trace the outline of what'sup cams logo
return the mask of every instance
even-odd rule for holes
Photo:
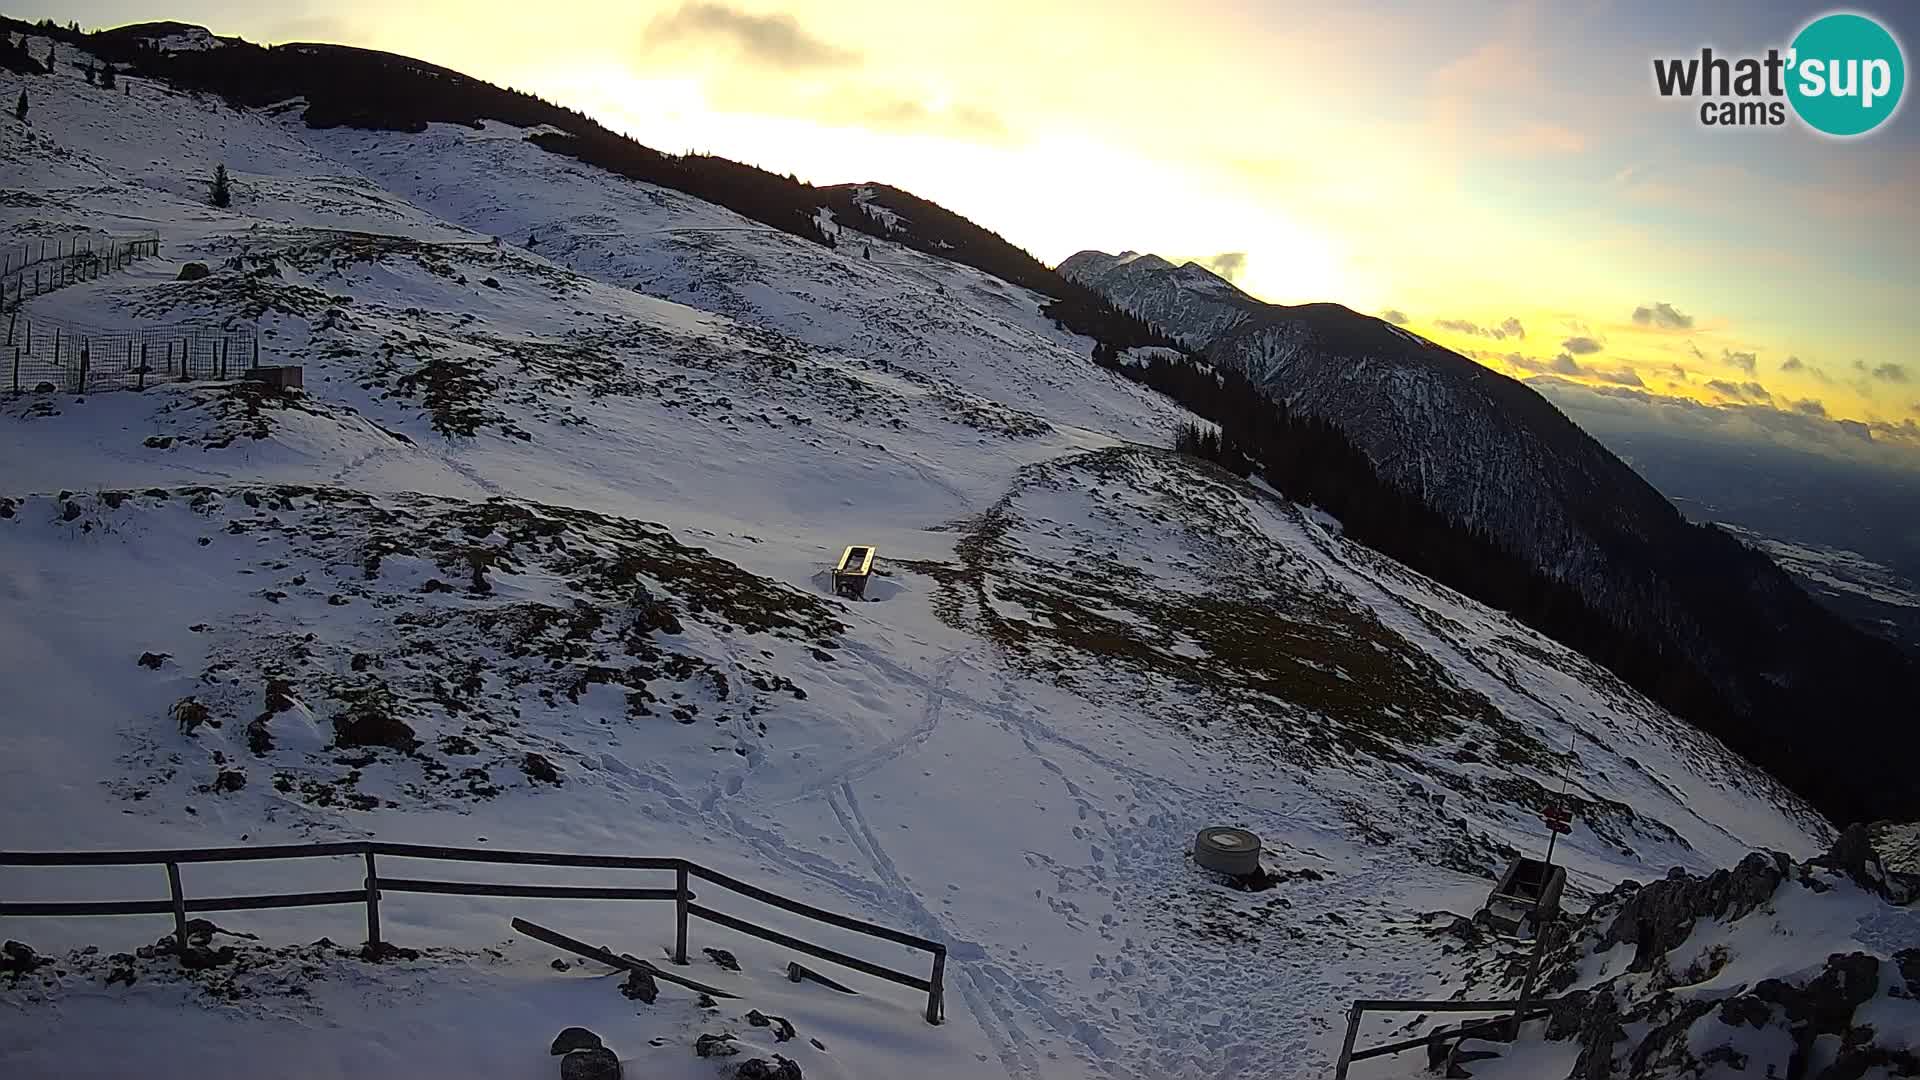
[[[1844,138],[1863,135],[1883,125],[1898,110],[1905,84],[1904,54],[1897,39],[1875,19],[1854,13],[1831,13],[1812,20],[1797,33],[1787,49],[1769,48],[1765,56],[1726,57],[1704,47],[1697,57],[1658,58],[1653,61],[1655,84],[1661,97],[1702,98],[1698,110],[1700,124],[1711,127],[1757,127],[1786,125],[1790,109],[1804,124],[1825,135]]]

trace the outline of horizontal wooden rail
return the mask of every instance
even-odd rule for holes
[[[1356,1051],[1349,1056],[1349,1062],[1356,1062],[1376,1057],[1392,1055],[1427,1046],[1438,1037],[1444,1040],[1471,1037],[1482,1031],[1503,1029],[1514,1022],[1514,1016],[1508,1015],[1482,1021],[1468,1023],[1456,1029],[1443,1029],[1395,1043],[1385,1044]],[[1549,1014],[1547,1009],[1526,1010],[1519,1015],[1522,1023]]]
[[[364,890],[336,890],[331,891],[191,899],[184,900],[184,909],[189,912],[211,912],[357,904],[365,901]],[[52,902],[0,902],[0,916],[90,916],[168,914],[175,910],[171,900],[148,901]]]
[[[30,902],[0,901],[0,916],[101,916],[171,914],[174,909],[171,900],[148,901]]]
[[[372,841],[362,842],[376,854],[397,857],[523,865],[538,865],[647,870],[678,870],[686,861],[673,857],[613,856],[447,847]]]
[[[383,875],[378,878],[378,888],[384,892],[405,892],[451,895],[506,897],[673,901],[678,899],[678,889],[664,888],[629,888],[590,886],[558,886],[461,882],[394,878]]]
[[[1343,1046],[1335,1066],[1334,1080],[1345,1080],[1352,1062],[1399,1053],[1430,1045],[1435,1042],[1467,1037],[1476,1032],[1502,1028],[1516,1032],[1520,1023],[1549,1014],[1552,999],[1453,1000],[1357,999],[1350,1007]],[[1507,1015],[1453,1029],[1432,1031],[1422,1036],[1362,1049],[1355,1048],[1362,1016],[1368,1012],[1438,1012],[1442,1013],[1499,1012]]]
[[[946,946],[931,940],[825,910],[769,892],[758,887],[697,865],[688,864],[688,870],[693,875],[722,886],[739,894],[814,920],[929,952],[942,952]]]
[[[185,909],[190,912],[210,912],[356,904],[365,902],[364,890],[338,890],[332,891],[244,896],[195,900],[185,900]]]
[[[697,904],[689,903],[688,908],[689,915],[808,954],[875,977],[924,992],[930,991],[932,985],[928,980],[915,977],[824,947],[815,945],[779,932],[761,927],[740,918]]]
[[[0,851],[0,866],[91,866],[244,861],[358,855],[364,854],[369,848],[367,840],[308,844],[264,845],[243,847],[117,851],[35,852]]]
[[[1461,1012],[1510,1011],[1524,1004],[1538,1004],[1538,1001],[1527,1003],[1509,999],[1473,1001],[1448,1000],[1444,1001],[1412,1000],[1388,1000],[1358,999],[1352,1007],[1360,1011],[1435,1012]]]
[[[187,913],[353,904],[365,904],[370,955],[382,954],[378,906],[382,893],[675,902],[676,912],[675,962],[686,964],[687,922],[694,917],[896,984],[928,993],[926,1017],[931,1024],[942,1022],[945,944],[800,902],[677,857],[597,855],[438,846],[365,840],[306,844],[255,845],[243,847],[60,852],[0,851],[0,867],[88,867],[145,865],[165,866],[171,899],[123,901],[0,901],[0,916],[59,916],[174,915],[177,941],[185,942]],[[360,889],[193,899],[184,896],[179,867],[190,864],[354,856],[365,860]],[[819,922],[929,953],[933,959],[931,978],[920,978],[774,930],[694,902],[689,880],[696,877],[749,899]],[[675,872],[674,888],[660,888],[470,882],[388,877],[377,872],[375,856],[495,864]]]

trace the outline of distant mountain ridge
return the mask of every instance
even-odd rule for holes
[[[1697,723],[1715,732],[1840,817],[1911,814],[1920,801],[1920,786],[1908,770],[1878,764],[1861,748],[1878,744],[1920,748],[1914,734],[1894,720],[1915,681],[1911,660],[1818,606],[1771,561],[1717,528],[1691,524],[1647,482],[1531,388],[1386,322],[1328,302],[1288,307],[1263,303],[1193,262],[1180,267],[1155,255],[1083,251],[1062,262],[1059,271],[1191,349],[1217,368],[1239,374],[1294,413],[1330,422],[1372,461],[1380,477],[1577,593],[1586,606],[1621,633],[1649,647],[1649,657],[1610,656],[1576,633],[1564,636]],[[1545,597],[1522,616],[1561,633],[1575,621],[1554,600]]]

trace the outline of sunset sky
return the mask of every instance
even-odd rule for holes
[[[820,182],[883,180],[950,206],[1052,262],[1087,247],[1208,260],[1254,294],[1279,303],[1329,299],[1390,318],[1512,375],[1554,374],[1599,387],[1872,424],[1879,442],[1920,442],[1920,120],[1910,106],[1865,139],[1830,141],[1800,126],[1724,130],[1701,127],[1696,104],[1656,95],[1652,58],[1784,48],[1800,25],[1830,8],[1812,4],[1514,3],[1047,3],[980,0],[965,5],[743,0],[709,3],[340,0],[307,8],[224,0],[65,0],[6,4],[14,16],[76,18],[87,28],[173,17],[258,41],[331,40],[407,53],[572,105],[660,149],[712,151]],[[1912,51],[1920,21],[1904,4],[1855,9],[1880,18]]]

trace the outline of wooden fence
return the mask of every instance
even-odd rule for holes
[[[160,239],[157,233],[126,237],[84,235],[20,244],[0,252],[0,310],[19,307],[25,299],[110,273],[137,259],[158,255]]]
[[[465,896],[648,901],[673,901],[677,913],[673,962],[685,965],[689,919],[698,918],[928,995],[925,1018],[936,1025],[943,1019],[946,945],[793,900],[681,858],[570,854],[457,848],[372,841],[171,850],[66,852],[0,852],[0,867],[59,867],[152,865],[166,868],[169,899],[88,902],[0,901],[0,916],[46,916],[173,915],[176,945],[185,946],[188,913],[357,904],[365,905],[369,947],[377,952],[381,944],[379,901],[383,892],[403,892]],[[366,872],[358,888],[327,891],[204,898],[188,898],[181,883],[181,864],[337,857],[362,856]],[[689,882],[696,878],[755,901],[835,927],[931,954],[931,976],[924,979],[782,933],[695,902]],[[487,883],[382,877],[375,856],[495,864],[672,871],[674,886],[653,888]]]
[[[1464,1001],[1359,999],[1350,1007],[1343,1046],[1336,1064],[1335,1080],[1346,1080],[1352,1063],[1377,1057],[1397,1054],[1414,1049],[1443,1047],[1446,1042],[1489,1033],[1511,1039],[1521,1023],[1547,1015],[1551,1001],[1541,999]],[[1435,1012],[1502,1013],[1506,1015],[1453,1028],[1438,1028],[1425,1035],[1362,1049],[1355,1048],[1361,1018],[1368,1012]]]

